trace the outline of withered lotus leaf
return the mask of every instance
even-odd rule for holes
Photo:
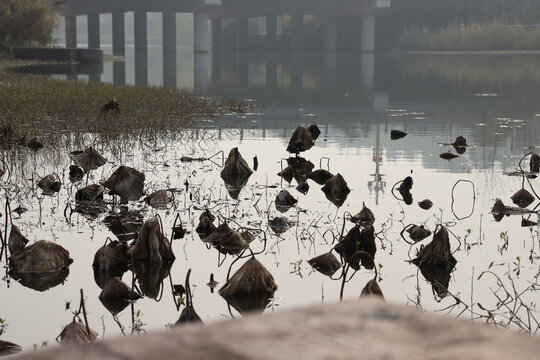
[[[333,177],[334,175],[328,171],[324,169],[318,169],[306,175],[307,178],[312,180],[316,182],[316,183],[320,185],[324,185],[327,181]]]
[[[158,190],[149,195],[145,197],[144,201],[148,204],[155,207],[161,207],[165,206],[171,201],[171,197],[169,195],[167,191],[162,189],[163,190]]]
[[[316,270],[327,276],[332,276],[341,266],[340,261],[331,253],[333,252],[328,252],[328,253],[317,256],[309,260],[308,259],[308,263]]]
[[[10,254],[14,254],[22,250],[26,245],[29,241],[26,237],[24,237],[17,226],[13,225],[12,225],[9,238],[8,241],[8,246]]]
[[[338,173],[327,181],[321,190],[326,193],[337,194],[342,194],[346,195],[347,194],[351,191],[341,174]]]
[[[88,147],[83,151],[75,151],[70,153],[71,158],[77,166],[81,168],[86,172],[91,171],[89,170],[94,170],[105,164],[108,161],[102,156],[92,147]]]
[[[227,182],[235,182],[238,178],[251,175],[253,172],[249,167],[249,166],[240,153],[236,147],[231,149],[228,156],[220,175]]]
[[[364,202],[363,201],[363,206],[361,211],[357,214],[353,216],[352,215],[351,221],[358,224],[359,225],[364,226],[371,225],[375,222],[375,217],[373,213],[370,209],[366,207]]]
[[[175,257],[169,242],[162,232],[159,221],[156,217],[152,217],[145,222],[139,233],[139,236],[135,244],[128,250],[128,255],[132,255],[135,260],[149,260],[154,264],[162,264],[163,261],[173,261]]]
[[[127,267],[130,261],[128,254],[128,248],[127,244],[116,240],[112,241],[98,249],[94,256],[94,260],[92,265],[95,271],[102,272],[108,272],[113,271]]]
[[[374,296],[379,297],[383,300],[384,300],[384,296],[381,289],[376,280],[377,279],[371,279],[365,286],[362,290],[361,293],[360,297],[370,296]]]
[[[439,226],[437,231],[434,233],[433,240],[419,251],[417,258],[410,261],[412,263],[418,266],[422,265],[427,267],[452,269],[457,262],[451,252],[448,230],[443,226]]]
[[[22,351],[23,349],[22,347],[14,343],[8,341],[2,340],[0,340],[0,356],[4,356],[14,354]],[[0,138],[0,143],[4,141],[4,139]]]
[[[443,159],[448,160],[454,159],[455,158],[460,156],[458,155],[456,155],[449,152],[445,152],[440,154],[439,157]]]
[[[88,334],[88,330],[86,326],[80,321],[75,321],[75,318],[71,323],[65,326],[62,331],[56,339],[62,344],[69,344],[67,343],[76,344],[81,344],[88,343],[95,340],[98,336],[97,332],[90,328],[90,335]]]
[[[102,185],[97,184],[93,184],[84,187],[78,190],[75,195],[75,201],[87,201],[91,202],[94,201],[103,200],[103,196],[104,188]]]
[[[514,204],[515,204],[522,208],[525,208],[534,202],[535,198],[534,197],[530,192],[523,188],[519,190],[511,197],[511,198]]]
[[[289,141],[287,148],[287,152],[297,154],[301,152],[306,151],[310,149],[314,146],[314,141],[313,136],[309,129],[303,126],[298,126],[296,130],[293,133]]]
[[[308,129],[312,136],[313,140],[317,140],[318,136],[322,133],[321,132],[318,126],[314,123],[308,127]]]
[[[219,291],[219,294],[225,298],[229,296],[242,295],[240,294],[247,295],[259,293],[273,294],[277,287],[271,274],[258,260],[252,257],[242,265]]]
[[[391,130],[391,140],[397,140],[402,138],[408,135],[407,134],[407,133],[400,130]]]
[[[432,201],[428,199],[421,200],[423,201],[418,202],[418,206],[423,209],[425,210],[429,210],[433,205]]]
[[[126,203],[132,200],[138,200],[144,193],[143,191],[145,178],[144,174],[130,167],[121,165],[118,169],[117,168],[109,178],[100,184],[109,189],[111,195],[118,195],[121,199],[121,203]]]
[[[278,206],[291,207],[295,205],[298,201],[298,200],[293,197],[287,190],[281,190],[277,195],[275,201],[276,208]]]
[[[276,217],[269,221],[269,226],[275,233],[279,234],[283,233],[287,230],[292,226],[294,225],[293,223],[284,217]]]
[[[423,226],[424,225],[416,226],[418,225],[413,225],[406,230],[409,234],[409,236],[414,242],[418,242],[426,238],[431,235],[431,231]]]
[[[40,240],[26,247],[9,257],[9,263],[11,268],[18,273],[28,273],[55,272],[67,268],[73,261],[69,256],[69,252],[60,245],[50,241],[44,240]]]
[[[131,290],[124,282],[117,278],[113,276],[109,281],[104,287],[99,296],[100,301],[119,301],[136,300],[142,297],[139,293]]]

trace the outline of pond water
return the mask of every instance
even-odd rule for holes
[[[105,141],[88,134],[65,138],[60,149],[50,146],[35,153],[24,149],[6,150],[3,155],[11,165],[11,182],[20,189],[10,205],[29,209],[12,220],[31,241],[48,238],[67,248],[73,260],[65,281],[45,291],[37,291],[7,276],[0,282],[2,297],[1,317],[6,322],[1,339],[18,343],[27,349],[51,346],[78,306],[80,288],[84,289],[90,327],[109,338],[121,336],[120,323],[129,335],[134,318],[137,330],[163,330],[180,317],[170,284],[183,284],[189,268],[195,309],[205,324],[241,315],[216,292],[207,287],[211,273],[222,287],[235,256],[220,256],[216,249],[206,247],[195,231],[202,209],[208,208],[235,229],[242,226],[264,230],[267,239],[265,248],[262,233],[250,245],[258,260],[271,272],[278,287],[272,299],[263,303],[264,313],[339,301],[341,280],[333,280],[312,269],[307,260],[332,250],[333,236],[341,234],[345,213],[357,214],[363,203],[374,212],[377,250],[375,259],[380,287],[387,301],[444,313],[449,317],[473,318],[533,333],[538,329],[536,307],[540,246],[538,227],[521,227],[522,216],[509,216],[496,223],[490,211],[497,197],[510,206],[510,198],[522,185],[522,178],[503,174],[516,169],[522,156],[538,144],[540,107],[539,97],[540,79],[537,55],[499,55],[463,56],[389,55],[373,57],[339,54],[328,59],[321,55],[304,55],[298,60],[286,55],[272,56],[246,55],[242,61],[233,62],[225,55],[208,59],[208,81],[199,89],[193,80],[194,64],[178,68],[178,85],[204,94],[242,97],[265,105],[252,112],[207,119],[198,127],[175,134]],[[116,238],[103,221],[106,216],[128,212],[145,220],[159,213],[168,238],[177,213],[189,233],[171,244],[177,259],[156,292],[157,300],[147,295],[119,313],[116,320],[98,299],[101,289],[95,281],[92,266],[94,254],[108,238]],[[127,208],[110,204],[104,213],[94,216],[64,213],[68,203],[75,207],[74,192],[84,184],[71,184],[68,179],[69,151],[81,150],[92,143],[109,162],[90,174],[88,184],[106,179],[121,163],[145,172],[145,192],[175,188],[175,201],[165,210],[154,209],[141,201],[131,201]],[[276,174],[286,165],[288,140],[297,125],[316,122],[322,132],[312,149],[300,154],[316,168],[325,168],[344,177],[352,191],[339,208],[328,200],[317,183],[308,180],[309,190],[305,196]],[[442,221],[451,232],[450,245],[458,264],[449,276],[448,295],[439,296],[416,266],[407,262],[430,237],[411,248],[399,235],[407,224],[423,224],[432,231]],[[222,155],[203,162],[181,162],[181,156],[209,157],[221,151],[226,155],[236,146],[252,168],[255,155],[260,165],[234,200],[220,177]],[[373,270],[360,269],[344,287],[344,299],[357,300],[365,284],[374,276]],[[60,174],[62,190],[55,196],[43,195],[36,185],[36,178],[51,173]],[[413,177],[413,204],[407,205],[392,194],[392,185],[408,176]],[[450,161],[441,159],[438,154],[454,149],[441,143],[450,143],[461,134],[469,143],[465,153]],[[277,193],[286,188],[298,201],[297,206],[282,214],[273,203]],[[268,228],[268,220],[282,215],[295,224],[280,236]],[[107,62],[99,79],[112,82],[112,64]],[[391,129],[403,130],[409,134],[400,140],[390,140]],[[429,198],[435,206],[423,211],[416,202]],[[149,84],[162,85],[158,76],[149,75]],[[247,260],[242,259],[234,263],[231,274]],[[121,279],[131,285],[130,270]],[[127,55],[125,69],[134,66]],[[126,70],[126,83],[135,82]],[[354,226],[347,220],[345,234]],[[148,63],[161,64],[159,56]],[[520,296],[515,300],[513,285]],[[500,285],[510,292],[510,299]],[[529,220],[538,221],[535,213]]]

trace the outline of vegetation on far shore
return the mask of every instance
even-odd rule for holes
[[[513,24],[497,21],[493,21],[486,23],[473,23],[466,25],[451,25],[436,31],[424,27],[405,31],[398,40],[397,45],[397,49],[401,51],[489,51],[520,50],[540,50],[540,27],[527,27],[521,24]]]
[[[53,13],[49,5],[43,0],[0,0],[0,42],[13,44],[26,43],[34,41],[40,44],[45,45],[52,41],[52,33],[55,26],[55,21]]]
[[[13,68],[36,63],[0,59],[0,125],[10,123],[17,133],[25,136],[54,137],[62,133],[75,132],[89,132],[109,135],[160,130],[173,131],[188,126],[197,120],[222,114],[242,112],[249,106],[245,101],[232,99],[224,101],[195,96],[190,92],[173,88],[166,88],[122,85],[79,81],[69,81],[38,75],[20,74],[13,72]],[[116,99],[120,105],[120,111],[101,112],[100,107],[112,99]]]

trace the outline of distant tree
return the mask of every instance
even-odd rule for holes
[[[43,0],[0,0],[0,42],[17,43],[35,41],[41,44],[46,44],[51,42],[52,38],[52,32],[55,26],[55,22],[50,6]]]

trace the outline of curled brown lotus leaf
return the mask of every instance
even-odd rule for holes
[[[82,168],[75,165],[71,165],[70,164],[68,176],[69,174],[69,180],[72,182],[76,182],[82,180],[82,179],[84,175],[84,171]]]
[[[39,240],[16,253],[10,256],[8,260],[11,268],[18,273],[35,273],[56,272],[68,267],[73,261],[69,256],[69,252],[64,248],[62,246],[50,241],[44,240]]]
[[[65,326],[62,331],[57,338],[57,341],[63,344],[82,344],[91,342],[97,339],[98,333],[92,329],[89,329],[91,334],[88,334],[88,329],[81,321],[77,321],[74,319],[71,323]]]
[[[200,220],[204,217],[208,217],[208,218],[210,221],[211,222],[215,221],[216,217],[211,213],[209,209],[206,209],[200,214],[199,219]]]
[[[298,126],[296,130],[293,133],[288,144],[286,151],[292,153],[297,154],[304,151],[308,150],[313,147],[314,143],[313,136],[309,129],[303,126]]]
[[[126,203],[132,200],[137,200],[144,195],[143,189],[144,187],[145,175],[131,167],[125,166],[121,166],[115,170],[111,176],[105,181],[101,182],[102,185],[110,190],[110,195],[119,195],[121,199],[121,203]]]
[[[22,351],[23,349],[22,347],[14,343],[8,341],[2,340],[0,340],[0,356],[4,356],[14,354]]]
[[[415,243],[420,241],[430,236],[431,235],[431,231],[423,226],[424,225],[416,226],[418,225],[413,225],[406,230],[409,234],[409,236]]]
[[[335,250],[344,257],[346,262],[355,270],[359,270],[361,265],[368,269],[374,269],[374,260],[376,251],[376,247],[374,229],[371,225],[364,227],[357,225],[352,228],[342,240],[335,246]]]
[[[277,288],[272,275],[258,260],[252,257],[242,265],[219,291],[219,294],[226,299],[230,296],[241,295],[247,295],[259,293],[263,293],[271,296]]]
[[[448,160],[454,159],[455,158],[460,156],[458,155],[456,155],[449,152],[445,152],[440,154],[439,157],[443,159]]]
[[[282,190],[276,195],[275,204],[279,211],[280,206],[281,207],[286,208],[289,208],[295,205],[298,201],[298,200],[293,197],[287,190]]]
[[[206,242],[213,244],[219,244],[227,241],[228,238],[233,231],[225,221],[224,223],[220,224],[210,235],[202,241]]]
[[[530,192],[523,188],[519,190],[511,197],[511,198],[514,204],[515,204],[522,208],[526,208],[527,207],[534,202],[535,198],[534,197]]]
[[[397,140],[402,138],[408,135],[407,134],[407,133],[400,130],[396,130],[395,129],[391,130],[391,140]]]
[[[29,241],[25,236],[23,236],[18,227],[14,225],[12,225],[8,241],[8,246],[10,254],[12,255],[24,249],[24,248]]]
[[[328,171],[323,169],[318,169],[306,175],[307,178],[312,180],[316,182],[316,183],[320,185],[324,185],[327,181],[333,177],[334,175]]]
[[[448,230],[443,226],[439,226],[437,231],[434,232],[433,240],[419,251],[417,258],[410,261],[412,263],[420,267],[420,265],[433,268],[441,268],[452,269],[457,262],[451,252]]]
[[[468,146],[466,140],[463,136],[458,136],[452,144],[455,147],[466,147]]]
[[[209,217],[205,216],[200,218],[199,223],[196,228],[196,232],[198,233],[200,237],[203,241],[211,234],[216,230],[216,228]]]
[[[448,295],[448,288],[453,268],[442,268],[420,265],[419,267],[420,271],[426,280],[431,283],[433,293],[438,295],[441,299]]]
[[[321,132],[318,126],[314,123],[308,127],[308,129],[312,136],[312,138],[314,141],[317,140],[317,139],[321,133]]]
[[[329,193],[337,195],[338,194],[347,194],[351,191],[341,174],[338,173],[327,181],[321,190],[326,193]]]
[[[371,280],[367,282],[367,283],[362,290],[361,293],[360,297],[370,296],[374,296],[379,297],[383,300],[385,300],[381,289],[376,280],[377,279],[371,279]]]
[[[98,249],[95,254],[92,266],[95,271],[102,272],[108,272],[115,271],[119,269],[126,268],[130,261],[128,254],[128,245],[125,243],[116,240],[112,241]]]
[[[425,210],[429,210],[433,205],[433,203],[432,201],[428,199],[425,199],[419,202],[418,201],[418,206],[423,209]]]
[[[288,183],[289,183],[292,181],[294,172],[292,166],[289,165],[277,174],[277,175],[281,177]]]
[[[133,291],[122,281],[116,277],[112,277],[109,281],[103,288],[98,298],[102,301],[123,301],[136,300],[142,297],[139,293]]]
[[[163,207],[167,205],[171,200],[171,198],[169,195],[167,190],[158,190],[147,196],[144,200],[146,203],[154,207]]]
[[[363,206],[361,211],[357,214],[351,217],[351,221],[358,224],[359,225],[364,226],[371,225],[375,222],[375,217],[373,213],[370,209],[365,206],[365,203],[363,203]]]
[[[9,273],[10,276],[21,285],[28,288],[41,292],[47,291],[52,288],[64,283],[69,274],[69,268],[66,267],[57,271],[51,272],[25,272],[19,273],[15,271],[11,270]]]
[[[408,191],[412,190],[413,184],[413,180],[411,176],[406,176],[408,177],[404,178],[400,185],[397,189],[399,192]]]
[[[103,199],[104,186],[97,184],[91,184],[80,189],[76,191],[75,198],[76,201],[87,201],[91,202],[100,200],[104,200]]]
[[[314,165],[311,161],[309,161],[302,157],[291,157],[287,159],[288,166],[290,166],[292,170],[292,174],[295,180],[299,183],[305,181],[307,175],[313,171]]]
[[[46,176],[40,179],[40,180],[37,184],[40,189],[41,189],[45,192],[56,192],[60,191],[61,187],[61,183],[57,179],[57,178],[54,174],[50,174]]]
[[[308,263],[316,270],[323,274],[328,276],[332,276],[341,266],[340,261],[331,253],[333,252],[330,252],[320,255],[308,260]]]
[[[220,175],[224,180],[226,182],[231,182],[229,183],[237,182],[236,180],[243,177],[247,176],[249,177],[253,172],[236,147],[230,150],[228,157],[220,174]]]
[[[161,264],[154,264],[149,261],[144,260],[142,261],[135,261],[134,266],[136,277],[139,283],[139,289],[143,295],[149,298],[157,299],[160,295],[164,279],[168,277],[173,263],[172,261],[168,261]]]
[[[271,220],[270,220],[268,224],[271,229],[277,234],[279,234],[283,233],[287,230],[294,225],[291,221],[284,217],[276,217]]]
[[[129,249],[128,254],[136,260],[149,260],[152,264],[156,264],[160,265],[164,262],[173,261],[175,257],[169,242],[162,232],[158,218],[152,217],[146,221],[140,231],[136,243]]]
[[[75,151],[70,153],[71,158],[77,166],[81,168],[86,172],[91,171],[89,170],[94,170],[105,164],[108,161],[96,151],[93,147],[88,147],[83,151]]]

